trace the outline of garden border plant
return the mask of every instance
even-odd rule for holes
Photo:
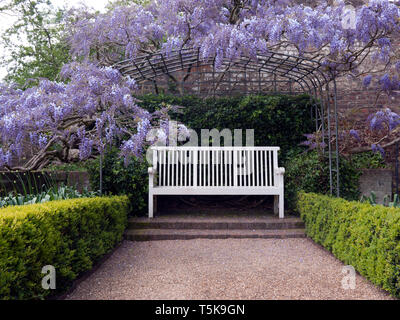
[[[400,297],[400,209],[387,207],[380,205],[373,206],[369,204],[356,201],[350,201],[340,198],[333,198],[329,196],[310,193],[300,192],[297,201],[297,209],[300,213],[302,219],[305,223],[307,235],[313,239],[316,243],[320,244],[346,264],[353,266],[360,274],[396,297]]]
[[[120,157],[118,148],[114,147],[107,150],[104,154],[102,172],[102,193],[108,195],[119,195],[123,194],[128,196],[131,204],[130,215],[142,215],[147,212],[148,184],[148,166],[145,155],[141,157],[132,157],[128,163],[125,163],[124,159]],[[84,164],[89,174],[90,183],[92,190],[100,190],[100,167],[99,158],[89,160]]]
[[[48,202],[43,204],[16,206],[0,209],[0,248],[0,299],[39,299],[65,291],[78,276],[89,269],[122,240],[123,233],[127,225],[127,218],[130,205],[127,196],[105,197],[86,198]],[[56,273],[56,290],[46,290],[42,288],[41,281],[44,276],[41,272],[42,268],[47,265],[55,266]]]

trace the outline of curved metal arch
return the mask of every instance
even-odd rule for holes
[[[271,51],[266,53],[259,53],[253,58],[244,56],[234,59],[223,59],[219,69],[215,68],[216,57],[201,57],[199,48],[186,48],[166,53],[161,51],[149,54],[141,55],[134,58],[121,61],[113,65],[124,75],[128,75],[139,83],[149,81],[155,84],[158,77],[165,75],[171,76],[178,71],[190,70],[194,67],[211,67],[213,72],[220,73],[233,67],[235,72],[256,72],[274,76],[276,88],[276,77],[288,79],[288,83],[296,83],[300,88],[301,92],[309,92],[310,100],[315,112],[316,130],[322,128],[322,142],[327,141],[330,173],[330,189],[332,194],[335,187],[337,196],[339,196],[339,170],[337,108],[337,93],[335,76],[327,70],[323,70],[324,66],[319,62],[303,56],[296,56],[284,53]],[[331,116],[332,108],[334,115],[334,132],[336,138],[332,143],[332,121]],[[313,101],[313,97],[320,100],[320,107]],[[333,93],[330,89],[330,85],[333,81]],[[333,186],[335,180],[337,186]]]
[[[270,67],[264,64],[262,66],[258,66],[258,64],[251,60],[245,59],[247,61],[246,64],[246,69],[248,69],[254,71],[261,71],[267,73],[267,74],[276,75],[287,78],[296,82],[300,84],[300,82],[305,83],[307,87],[311,90],[308,83],[300,77],[301,74],[301,76],[305,75],[305,74],[299,71],[293,71],[289,74],[287,70],[285,73],[281,70],[276,68]],[[234,60],[233,65],[240,67],[240,64],[236,64]],[[241,57],[240,60],[244,60],[244,57]],[[240,61],[243,62],[245,61]]]
[[[301,82],[305,83],[307,87],[309,92],[313,92],[311,87],[310,82],[312,86],[313,87],[317,86],[313,77],[312,76],[311,72],[306,72],[300,68],[295,68],[295,66],[290,63],[291,69],[283,68],[281,71],[281,66],[277,65],[276,63],[272,63],[272,67],[266,66],[263,62],[263,65],[257,69],[261,70],[269,74],[277,75],[288,78],[292,79],[299,83]],[[256,64],[253,62],[251,62],[247,65]],[[306,78],[310,83],[305,80]],[[320,82],[317,76],[318,82]],[[239,59],[244,59],[243,57]]]
[[[123,74],[127,74],[139,82],[147,80],[148,81],[152,81],[159,76],[166,74],[165,70],[159,68],[155,69],[153,65],[147,66],[143,68],[137,63],[133,62],[134,67],[123,70]],[[265,67],[259,68],[254,67],[250,64],[247,65],[247,70],[252,71],[257,71],[261,70],[263,72],[272,75],[285,76],[285,78],[290,79],[294,83],[298,83],[304,92],[305,90],[304,86],[308,87],[308,92],[312,91],[311,90],[310,84],[302,78],[305,74],[304,73],[294,72],[294,75],[288,75],[283,73],[279,71],[274,71],[273,69]],[[207,61],[197,64],[197,67],[210,66],[212,67],[215,63]],[[173,73],[183,69],[178,66],[175,69],[168,68],[168,73]],[[189,68],[189,65],[183,65],[184,68]],[[236,64],[235,66],[240,66]],[[166,63],[169,61],[165,61]]]
[[[128,59],[113,65],[117,68],[124,74],[128,74],[139,82],[146,80],[152,81],[158,76],[171,73],[188,68],[194,64],[204,66],[208,65],[213,66],[215,62],[215,58],[200,58],[200,49],[186,48],[187,49],[177,50],[167,54],[160,52],[139,56],[134,59]],[[270,52],[267,54],[257,54],[257,61],[249,58],[242,57],[234,61],[224,60],[224,62],[233,63],[236,67],[247,66],[251,63],[257,69],[269,74],[275,74],[281,77],[305,83],[310,80],[312,87],[327,82],[327,78],[319,69],[321,66],[319,62],[303,57],[298,57],[282,53],[274,52]],[[308,91],[311,91],[310,84],[307,84]],[[323,78],[321,82],[319,75]],[[318,84],[314,83],[316,78]]]

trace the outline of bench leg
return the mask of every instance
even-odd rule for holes
[[[148,208],[149,212],[148,210],[148,216],[149,218],[153,218],[153,194],[149,192]]]
[[[274,214],[277,215],[278,215],[279,209],[279,197],[278,195],[274,195]]]
[[[282,193],[280,196],[279,194],[279,217],[280,219],[284,218],[284,197]]]

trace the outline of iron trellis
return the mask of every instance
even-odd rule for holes
[[[259,54],[255,57],[242,57],[234,59],[225,59],[216,68],[216,57],[201,58],[200,48],[186,48],[166,53],[161,51],[121,61],[113,65],[124,75],[128,75],[137,82],[139,86],[150,84],[158,94],[161,87],[165,88],[172,81],[176,86],[181,94],[185,92],[208,96],[233,94],[237,91],[243,94],[254,93],[283,93],[290,94],[309,93],[312,107],[311,114],[315,121],[316,131],[321,132],[322,141],[328,148],[323,152],[329,158],[330,190],[331,194],[340,195],[338,136],[337,93],[335,76],[317,61],[303,57],[277,52],[271,52]]]

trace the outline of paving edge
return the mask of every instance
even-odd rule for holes
[[[203,239],[223,239],[234,238],[238,239],[253,238],[274,239],[297,238],[306,238],[305,229],[266,230],[205,230],[189,229],[185,230],[175,229],[137,229],[135,230],[127,230],[124,235],[124,239],[132,241],[148,241],[171,240],[180,240]]]

